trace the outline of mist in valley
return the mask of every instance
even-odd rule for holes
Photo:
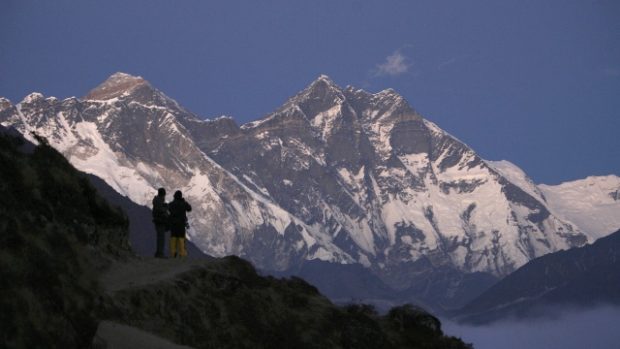
[[[467,343],[473,343],[475,349],[490,349],[494,348],[513,349],[551,349],[555,348],[570,349],[598,349],[609,349],[620,348],[620,306],[601,306],[596,308],[589,309],[555,310],[547,309],[547,314],[554,314],[546,318],[534,319],[519,319],[505,320],[481,326],[459,324],[446,320],[442,320],[444,332],[449,335],[460,337]]]

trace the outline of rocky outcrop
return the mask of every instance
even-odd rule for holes
[[[379,316],[372,307],[364,305],[335,306],[312,286],[299,278],[281,279],[259,276],[250,263],[236,257],[227,257],[223,259],[196,261],[159,260],[112,268],[103,278],[111,300],[104,315],[109,320],[156,334],[172,342],[198,348],[390,348],[413,347],[438,348],[468,348],[461,340],[443,336],[439,320],[422,309],[409,306],[395,307],[384,316]],[[126,267],[130,268],[137,280],[126,279]],[[125,274],[119,283],[115,273]],[[137,275],[149,275],[148,280]],[[188,263],[194,266],[188,269]]]

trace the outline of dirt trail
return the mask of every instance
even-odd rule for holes
[[[161,349],[192,349],[192,347],[177,344],[140,329],[110,321],[102,321],[99,326],[93,341],[93,349],[133,349],[138,348]]]
[[[107,293],[113,293],[128,288],[142,286],[172,279],[177,275],[198,267],[205,266],[217,259],[210,257],[197,259],[185,258],[170,259],[146,258],[136,260],[132,260],[127,263],[116,263],[111,266],[110,269],[101,276],[100,280]]]
[[[172,280],[178,275],[196,268],[207,266],[218,259],[211,257],[203,258],[184,258],[170,259],[146,258],[132,259],[124,263],[119,262],[115,263],[99,278],[107,294],[134,287],[139,287],[160,282]],[[93,348],[119,349],[142,348],[167,349],[192,349],[191,347],[179,345],[148,332],[135,327],[129,326],[112,321],[101,321],[93,341]]]

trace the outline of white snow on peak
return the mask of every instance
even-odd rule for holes
[[[588,235],[592,241],[616,231],[620,228],[620,177],[613,175],[606,176],[591,176],[584,179],[567,182],[557,185],[539,185],[553,211],[561,217],[574,223]]]
[[[392,88],[388,88],[374,94],[376,96],[395,96],[403,98]]]
[[[25,97],[22,101],[21,103],[24,104],[28,104],[44,98],[44,95],[38,92],[33,92]]]
[[[140,165],[134,168],[129,164],[124,164],[118,156],[103,139],[97,128],[97,124],[90,122],[79,122],[73,126],[81,141],[71,146],[76,148],[69,150],[70,153],[77,152],[75,156],[68,157],[72,164],[82,171],[94,174],[105,180],[110,185],[118,192],[126,195],[133,201],[142,205],[149,204],[150,194],[153,190],[151,185],[147,182],[139,172]],[[89,157],[79,156],[78,153],[87,153]]]
[[[485,161],[489,166],[497,171],[501,175],[514,184],[522,189],[535,198],[543,202],[545,201],[543,196],[538,188],[530,178],[526,174],[523,170],[516,165],[506,160],[501,160],[499,161]]]
[[[320,74],[316,81],[324,81],[331,84],[334,84],[333,80],[327,75],[325,74]]]
[[[319,113],[311,120],[311,124],[321,132],[323,141],[326,141],[334,128],[337,118],[341,115],[341,111],[342,105],[337,103],[336,105],[325,111]]]
[[[341,88],[328,76],[323,74],[321,74],[318,78],[311,83],[302,93],[303,95],[303,92],[311,91],[317,84],[322,83],[326,85],[331,89],[335,91],[341,92]]]
[[[135,76],[122,72],[116,72],[110,76],[110,79],[115,79],[119,80],[126,79],[142,79],[142,77],[140,76]]]
[[[11,101],[5,98],[1,97],[0,98],[0,111],[3,111],[12,107],[12,105]]]
[[[120,72],[112,74],[108,79],[106,79],[100,87],[105,88],[110,88],[114,86],[123,84],[132,83],[141,83],[147,81],[140,76],[135,76]]]
[[[227,115],[220,115],[220,116],[213,118],[209,118],[198,120],[201,121],[208,123],[214,122],[222,120],[230,120],[234,121],[235,120],[234,117]]]

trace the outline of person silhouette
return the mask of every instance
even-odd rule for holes
[[[158,188],[158,194],[153,198],[152,202],[153,208],[152,212],[153,222],[155,226],[156,234],[156,247],[155,258],[165,258],[164,252],[165,246],[165,234],[168,230],[168,224],[169,216],[168,205],[165,200],[166,192],[164,188]]]
[[[177,190],[174,194],[174,200],[167,205],[170,213],[170,219],[169,217],[171,235],[170,246],[170,251],[171,257],[185,257],[187,254],[185,247],[185,239],[186,229],[188,226],[188,222],[186,213],[192,210],[191,205],[184,200],[182,192]]]

